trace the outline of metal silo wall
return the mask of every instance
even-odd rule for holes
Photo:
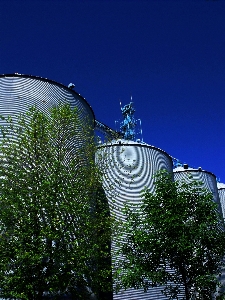
[[[24,75],[8,74],[10,75],[0,75],[0,114],[5,117],[9,115],[15,116],[21,113],[25,113],[31,106],[35,106],[39,109],[47,114],[49,113],[49,108],[61,104],[69,104],[73,108],[77,109],[79,119],[83,124],[87,124],[93,128],[94,124],[94,115],[92,110],[88,103],[80,95],[63,85],[53,81],[39,77]],[[82,143],[84,138],[81,134],[79,138],[75,143],[74,147],[79,147],[80,143]],[[0,124],[4,126],[4,121],[0,120]],[[79,135],[79,127],[78,129],[78,137]],[[88,132],[92,135],[91,131]],[[85,137],[86,141],[87,137]]]
[[[224,188],[224,193],[221,195],[217,187],[216,176],[212,173],[206,171],[195,169],[187,169],[179,170],[182,168],[178,167],[180,168],[174,169],[174,180],[184,180],[188,183],[193,181],[194,179],[203,183],[203,188],[205,188],[211,192],[213,196],[213,200],[218,206],[218,210],[222,216],[223,212],[224,214],[223,206],[225,198],[225,190]],[[222,268],[221,275],[219,278],[220,283],[223,285],[225,281],[225,270],[223,269]],[[213,299],[217,298],[216,297],[217,293],[211,298]],[[223,201],[221,201],[221,197],[222,195]],[[219,288],[217,292],[218,292],[221,289]],[[221,290],[222,291],[224,292],[224,290]]]
[[[74,152],[82,145],[83,147],[88,143],[93,141],[95,119],[94,114],[92,109],[85,99],[74,91],[54,81],[34,76],[10,74],[8,75],[0,75],[0,115],[5,117],[12,116],[12,120],[16,120],[16,116],[26,113],[33,105],[48,116],[50,114],[49,109],[61,104],[68,104],[73,109],[77,109],[77,115],[79,120],[78,125],[75,129],[77,134],[68,141],[68,146],[70,145]],[[85,158],[78,161],[80,165],[81,160],[86,165],[89,162]],[[0,125],[6,125],[6,121],[0,119]],[[0,140],[3,138],[0,132]],[[86,135],[83,134],[83,128]]]
[[[219,182],[217,183],[218,193],[219,197],[222,211],[223,218],[225,219],[225,184],[223,183],[219,183]],[[219,280],[221,284],[221,288],[219,288],[219,291],[223,293],[225,292],[225,269],[224,266],[221,272],[221,277],[220,275]],[[225,256],[224,258],[224,263],[225,261]]]
[[[106,169],[105,174],[108,179],[104,181],[105,191],[109,200],[109,206],[112,199],[113,199],[117,208],[123,208],[125,203],[128,201],[132,204],[138,204],[141,200],[141,193],[146,186],[150,191],[154,191],[153,177],[156,172],[160,170],[165,169],[172,173],[172,162],[170,157],[163,151],[155,147],[137,143],[125,143],[120,145],[117,143],[113,143],[100,146],[100,151],[104,156],[104,163]],[[124,216],[120,212],[115,212],[120,219]]]
[[[224,220],[225,218],[225,184],[223,183],[217,183],[218,191],[218,193],[220,201],[222,212]]]
[[[103,158],[103,164],[105,167],[105,179],[103,183],[106,195],[108,199],[111,213],[115,214],[116,218],[120,220],[125,220],[125,217],[122,211],[125,203],[129,202],[129,206],[132,208],[142,201],[141,196],[143,190],[146,186],[150,191],[154,192],[153,177],[156,172],[160,170],[165,169],[172,173],[172,161],[169,155],[165,152],[155,147],[144,144],[127,141],[122,140],[120,145],[118,141],[100,146],[99,152]],[[168,299],[161,292],[162,287],[156,287],[154,288],[150,288],[146,294],[142,289],[130,289],[114,294],[113,300],[145,300],[150,299],[154,300],[163,299],[161,300]],[[116,249],[114,241],[112,243],[112,249]]]
[[[215,175],[209,172],[202,170],[201,171],[196,169],[188,169],[178,170],[174,169],[174,180],[185,180],[187,183],[192,181],[195,180],[202,182],[203,186],[203,188],[205,188],[211,192],[212,193],[214,202],[218,204],[218,210],[222,215],[222,211],[218,193],[217,184]]]

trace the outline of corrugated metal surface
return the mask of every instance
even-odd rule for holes
[[[192,182],[194,179],[203,183],[203,187],[210,191],[212,193],[214,202],[218,204],[218,210],[219,210],[221,214],[222,212],[217,186],[216,177],[213,173],[207,171],[196,169],[191,169],[193,168],[184,169],[183,167],[179,167],[175,169],[174,170],[174,180],[184,180],[187,182]]]
[[[221,205],[222,210],[223,218],[225,218],[225,184],[223,183],[217,183],[218,191],[218,193]]]
[[[217,183],[218,193],[220,201],[222,212],[223,217],[225,220],[225,184],[223,183]],[[221,283],[222,287],[218,289],[218,292],[223,293],[225,293],[225,269],[224,266],[221,272],[221,275],[219,279],[220,283]],[[225,256],[223,260],[223,261],[225,265]]]
[[[105,190],[110,203],[112,196],[115,202],[113,205],[119,210],[123,208],[126,201],[135,204],[139,203],[141,200],[141,196],[142,190],[146,187],[152,191],[154,190],[153,181],[153,176],[158,170],[165,169],[172,172],[172,161],[169,155],[165,152],[155,147],[144,144],[121,140],[120,142],[114,142],[100,146],[101,153],[104,155],[104,163],[107,169],[106,174],[108,179],[104,181]],[[117,211],[116,216],[123,219],[121,211]]]
[[[84,119],[88,116],[94,120],[94,114],[90,106],[83,97],[78,94],[67,87],[50,80],[39,77],[23,75],[13,75],[0,75],[0,109],[1,113],[6,115],[11,114],[17,114],[25,111],[29,106],[36,105],[40,109],[47,112],[47,109],[52,106],[56,105],[60,103],[69,103],[72,108],[76,107],[79,113],[80,117]]]
[[[168,300],[169,298],[163,295],[161,291],[162,289],[162,287],[153,287],[155,288],[151,288],[146,292],[144,292],[143,289],[130,289],[119,293],[114,295],[113,299],[116,300],[143,300],[141,299],[148,300]]]
[[[95,119],[92,109],[85,99],[74,91],[60,84],[50,80],[39,77],[24,75],[12,74],[10,75],[0,75],[0,114],[3,116],[14,116],[27,111],[29,107],[34,106],[47,114],[49,113],[49,108],[57,105],[61,103],[64,104],[69,104],[72,108],[76,108],[78,112],[78,116],[81,121],[81,124],[87,124],[93,128],[95,123],[94,119]],[[75,147],[79,146],[82,140],[87,140],[87,137],[82,137],[80,134],[80,139],[76,141]],[[0,124],[4,126],[4,121],[0,119]]]
[[[118,220],[125,220],[125,216],[122,211],[124,204],[128,202],[131,208],[141,203],[141,198],[142,190],[146,187],[152,191],[154,191],[153,176],[158,170],[165,169],[172,173],[172,161],[170,156],[162,150],[146,144],[123,140],[118,141],[100,146],[100,150],[99,151],[104,158],[104,164],[106,168],[104,186],[106,194],[108,199],[111,212],[115,215]],[[114,299],[119,300],[143,300],[150,299],[154,300],[159,299],[169,299],[161,294],[162,287],[155,287],[150,289],[145,293],[143,289],[130,289],[114,294]],[[117,249],[113,240],[112,245],[112,252]],[[116,261],[116,259],[113,255],[113,260]]]

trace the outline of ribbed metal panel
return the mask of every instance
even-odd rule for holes
[[[24,75],[19,75],[13,74],[11,75],[0,75],[0,110],[2,114],[17,114],[26,110],[29,106],[36,105],[40,109],[47,112],[47,109],[52,106],[56,105],[60,103],[69,103],[72,108],[76,107],[79,113],[80,117],[84,119],[88,116],[94,120],[94,114],[90,106],[83,97],[82,97],[74,91],[61,84],[55,82],[50,80],[39,77]]]
[[[162,289],[162,287],[153,287],[155,288],[151,288],[146,292],[145,293],[143,289],[129,289],[125,291],[121,292],[117,294],[114,294],[113,299],[114,300],[143,300],[141,299],[148,300],[168,300],[169,298],[163,295],[161,291]]]
[[[212,173],[207,171],[196,169],[191,169],[193,168],[184,169],[183,167],[179,167],[175,169],[174,170],[174,180],[185,180],[187,183],[192,181],[195,180],[199,181],[203,183],[203,188],[205,188],[208,190],[212,193],[214,202],[218,204],[218,210],[222,215],[222,211],[217,187],[216,176]]]
[[[49,113],[49,108],[57,105],[61,103],[63,104],[67,103],[73,108],[77,109],[79,118],[83,124],[87,124],[93,128],[94,126],[94,114],[90,106],[83,97],[82,97],[74,91],[61,84],[44,78],[26,75],[12,74],[7,75],[0,75],[0,115],[7,116],[9,115],[14,116],[27,111],[29,107],[34,106],[47,114]],[[76,142],[75,147],[79,145],[83,139],[87,141],[87,137],[81,137]],[[4,126],[4,121],[0,120],[0,124]]]
[[[223,217],[225,220],[225,184],[223,183],[217,183],[218,191],[218,193],[221,205]]]
[[[223,190],[221,194],[219,189],[218,191],[219,185],[217,188],[216,176],[212,173],[207,171],[196,169],[191,169],[193,168],[184,169],[183,167],[179,167],[175,169],[174,170],[174,180],[185,180],[186,182],[190,182],[194,180],[200,181],[203,183],[203,187],[210,191],[212,193],[214,202],[218,204],[218,209],[221,214],[224,214],[225,188],[225,184],[224,187],[224,192]],[[225,279],[225,272],[223,269],[221,273],[222,274],[219,280],[221,284],[224,284]],[[212,299],[215,299],[215,296],[212,296]]]
[[[140,203],[141,199],[141,193],[146,186],[150,191],[154,191],[153,180],[153,176],[158,170],[165,169],[172,172],[172,160],[167,153],[155,147],[144,144],[132,142],[128,143],[127,141],[122,140],[119,142],[114,142],[100,146],[100,150],[105,157],[106,171],[108,180],[105,180],[104,185],[110,203],[112,196],[118,209],[122,209],[124,207],[124,203],[128,201],[134,204]],[[117,211],[117,215],[120,219],[123,218],[121,211]]]
[[[223,183],[219,183],[219,182],[217,183],[218,193],[219,197],[222,211],[223,218],[225,219],[225,184]],[[220,292],[220,294],[224,294],[225,290],[225,269],[224,266],[221,272],[221,276],[219,278],[220,284],[221,282],[221,286],[222,287],[218,288],[218,292]],[[223,262],[225,265],[225,258],[224,256]]]
[[[106,195],[108,199],[111,212],[115,215],[118,220],[125,220],[125,216],[122,211],[125,203],[129,202],[130,207],[132,208],[136,205],[140,204],[142,200],[141,197],[143,189],[146,187],[152,191],[154,191],[153,176],[158,170],[165,169],[172,173],[172,160],[168,154],[162,150],[146,144],[123,140],[118,140],[114,142],[100,146],[99,151],[104,158],[105,174],[104,186]],[[162,287],[158,287],[156,288],[152,288],[145,293],[143,289],[131,289],[114,294],[114,299],[119,300],[143,300],[150,299],[154,300],[159,299],[169,299],[161,294]],[[116,250],[115,244],[113,240],[111,249]]]

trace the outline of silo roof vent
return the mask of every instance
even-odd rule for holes
[[[75,85],[76,84],[71,83],[67,86],[69,87],[67,88],[74,89]]]

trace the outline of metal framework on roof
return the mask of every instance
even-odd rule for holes
[[[128,140],[135,141],[135,137],[136,133],[135,130],[137,123],[136,119],[134,117],[135,110],[133,106],[132,97],[131,98],[131,102],[123,107],[121,107],[121,111],[123,116],[123,120],[120,125],[120,130],[122,134],[124,139]]]

